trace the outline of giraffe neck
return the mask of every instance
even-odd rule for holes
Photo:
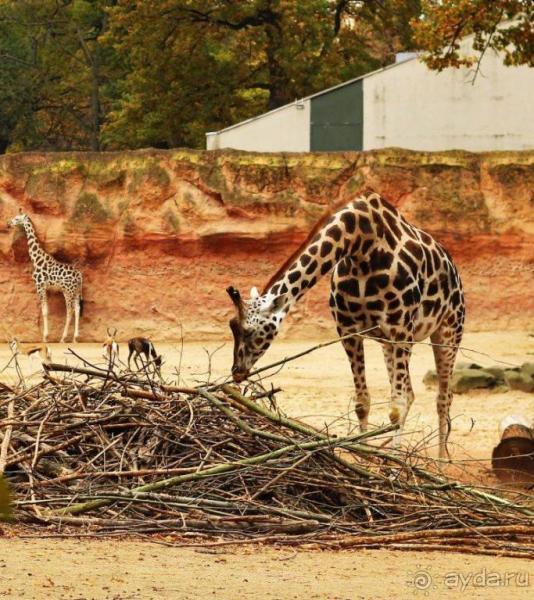
[[[340,261],[344,257],[348,255],[357,257],[365,243],[365,238],[372,238],[376,235],[374,230],[369,208],[364,200],[358,200],[346,206],[332,216],[322,225],[318,231],[314,231],[282,269],[271,280],[267,286],[264,293],[282,298],[281,311],[285,315],[295,303]]]
[[[26,219],[23,225],[27,240],[30,259],[33,265],[35,266],[39,258],[43,258],[48,259],[49,255],[44,251],[40,245],[35,232],[33,225],[29,219]]]

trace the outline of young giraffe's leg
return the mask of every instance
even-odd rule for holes
[[[80,299],[79,297],[75,299],[74,304],[74,309],[75,325],[73,339],[74,344],[78,341],[79,334],[79,330],[80,308]]]
[[[348,338],[342,341],[345,350],[351,365],[353,376],[355,391],[355,410],[359,420],[361,432],[366,432],[368,425],[368,416],[370,408],[370,396],[367,387],[365,376],[364,354],[363,341],[361,338],[354,337]],[[351,332],[338,329],[340,337],[346,335]]]
[[[74,304],[73,299],[70,295],[64,294],[66,309],[66,318],[65,325],[61,339],[61,343],[64,343],[66,339],[70,325]]]
[[[433,346],[438,382],[437,407],[439,422],[439,457],[443,459],[448,456],[447,441],[450,430],[450,422],[449,411],[453,396],[450,386],[452,373],[459,345],[461,341],[462,331],[453,328],[449,326],[443,326],[432,334],[430,337],[432,344],[442,344],[445,346]]]
[[[48,331],[48,311],[47,294],[46,289],[38,291],[39,295],[41,308],[43,320],[43,326],[42,339],[43,343],[47,343]]]

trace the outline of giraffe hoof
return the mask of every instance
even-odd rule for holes
[[[390,421],[393,425],[399,423],[400,418],[400,414],[399,410],[396,407],[392,409],[391,410],[389,414]]]

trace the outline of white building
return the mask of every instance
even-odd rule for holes
[[[389,147],[399,147],[417,150],[436,150],[459,149],[475,151],[532,149],[534,145],[534,70],[527,66],[507,67],[495,51],[488,49],[481,62],[479,73],[473,82],[474,70],[469,68],[447,69],[441,72],[431,71],[414,55],[403,56],[399,62],[216,132],[206,133],[207,149],[232,148],[259,152],[361,150]],[[465,38],[462,45],[469,51],[471,39]]]

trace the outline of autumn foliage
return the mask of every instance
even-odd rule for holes
[[[34,149],[57,150],[192,146],[203,147],[205,131],[215,130],[393,62],[398,51],[427,50],[424,59],[433,70],[473,64],[490,47],[502,51],[505,64],[533,64],[532,3],[527,0],[325,0],[139,0],[0,0],[0,152]],[[462,57],[458,44],[461,37],[474,33],[472,53]]]

